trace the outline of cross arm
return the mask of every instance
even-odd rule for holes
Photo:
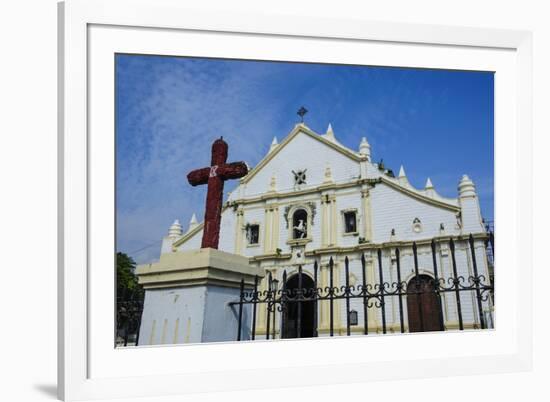
[[[188,182],[193,186],[201,185],[206,183],[207,185],[210,172],[210,168],[208,166],[207,168],[203,168],[194,170],[190,172],[187,176]]]
[[[230,163],[223,165],[218,168],[218,172],[219,176],[225,180],[230,179],[235,179],[243,177],[248,173],[247,165],[243,162],[233,162],[235,163]]]

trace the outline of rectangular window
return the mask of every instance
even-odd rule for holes
[[[356,211],[348,211],[344,213],[345,233],[353,233],[357,232],[357,226]]]
[[[257,224],[251,224],[247,225],[247,232],[246,234],[249,246],[250,245],[257,245],[259,242],[259,225]]]

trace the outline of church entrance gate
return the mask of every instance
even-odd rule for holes
[[[358,325],[358,311],[351,309],[351,300],[359,300],[362,310],[362,326],[353,331],[369,335],[369,316],[378,316],[382,320],[376,331],[385,334],[389,331],[386,311],[390,302],[396,309],[398,321],[393,323],[391,331],[406,333],[405,310],[408,314],[408,332],[445,330],[441,306],[441,298],[444,294],[455,305],[459,331],[465,329],[463,314],[463,300],[474,300],[468,306],[468,315],[474,319],[466,324],[472,329],[485,329],[491,327],[486,323],[492,323],[492,317],[486,318],[487,313],[493,310],[494,287],[489,278],[478,272],[474,236],[459,236],[443,239],[432,239],[430,244],[434,278],[419,273],[417,243],[395,247],[380,247],[373,250],[378,267],[377,283],[367,283],[365,254],[361,254],[361,277],[356,285],[350,285],[349,258],[344,258],[345,286],[334,286],[334,259],[330,257],[328,267],[328,286],[318,286],[318,261],[313,262],[313,280],[303,273],[300,265],[297,274],[287,279],[287,273],[283,270],[282,287],[278,288],[269,272],[267,290],[258,291],[257,279],[253,291],[245,290],[243,280],[241,284],[240,299],[229,304],[235,307],[238,321],[237,341],[241,341],[241,330],[250,326],[251,340],[255,340],[256,316],[257,307],[266,308],[266,339],[277,337],[275,316],[280,313],[282,317],[280,331],[281,338],[308,337],[318,337],[317,320],[317,305],[321,302],[328,306],[328,336],[334,336],[335,332],[351,336],[353,326]],[[414,277],[408,281],[402,281],[400,252],[407,248],[412,251],[414,263]],[[459,269],[455,254],[455,243],[471,253],[472,274],[466,278],[458,274],[470,268]],[[439,273],[437,258],[439,251],[443,246],[450,251],[451,272],[442,278]],[[384,277],[384,267],[391,266],[395,261],[397,280],[386,281]],[[244,322],[243,305],[252,305],[252,323]],[[344,318],[340,324],[335,322],[335,311],[340,305],[344,311]],[[490,235],[486,237],[487,243],[494,252],[494,244]]]

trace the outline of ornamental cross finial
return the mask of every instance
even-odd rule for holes
[[[306,113],[307,115],[308,110],[303,106],[301,106],[299,110],[297,112],[298,115],[300,116],[302,124],[304,121],[304,117]]]
[[[223,196],[224,181],[244,177],[248,172],[248,168],[244,162],[226,163],[228,154],[228,145],[222,138],[215,140],[212,146],[211,166],[191,171],[187,176],[188,182],[193,186],[208,184],[202,242],[201,248],[218,248]]]

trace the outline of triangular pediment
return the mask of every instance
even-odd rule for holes
[[[266,155],[246,176],[241,179],[241,183],[247,183],[253,179],[267,164],[284,150],[288,146],[292,143],[295,138],[301,134],[305,135],[326,146],[354,161],[359,162],[367,158],[361,156],[345,147],[339,143],[327,139],[311,130],[311,129],[303,124],[297,124],[287,137]]]

